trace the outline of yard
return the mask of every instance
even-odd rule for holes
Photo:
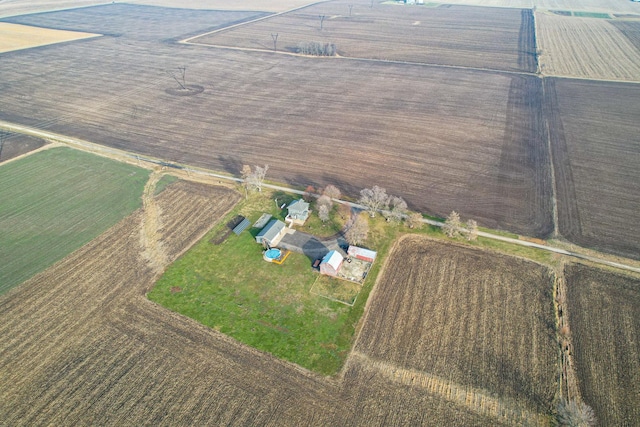
[[[351,346],[353,331],[353,309],[308,292],[318,275],[311,267],[312,260],[301,254],[291,253],[282,265],[265,262],[262,257],[262,247],[254,241],[259,229],[250,227],[239,235],[231,234],[217,245],[216,236],[223,233],[229,219],[240,213],[254,223],[264,211],[281,220],[283,213],[275,206],[273,194],[252,196],[242,203],[217,227],[167,270],[149,294],[150,299],[249,345],[323,374],[333,374],[341,367]]]

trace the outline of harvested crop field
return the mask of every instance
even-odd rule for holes
[[[559,232],[567,239],[584,246],[640,260],[640,229],[637,225],[640,220],[640,188],[638,184],[638,166],[640,162],[640,143],[638,136],[640,86],[634,84],[557,79],[545,80],[545,94],[550,122],[550,133],[556,176],[558,200]]]
[[[388,193],[404,197],[413,208],[445,217],[453,208],[484,226],[497,227],[543,238],[552,230],[549,165],[544,124],[541,114],[541,81],[533,76],[335,59],[325,60],[166,43],[193,33],[226,23],[257,16],[217,14],[193,17],[189,11],[121,5],[112,5],[81,10],[20,17],[19,22],[121,35],[47,48],[6,54],[0,66],[3,77],[3,101],[7,107],[0,113],[5,119],[160,158],[239,174],[242,164],[270,164],[269,178],[297,186],[336,184],[346,193],[355,197],[362,188],[376,184],[387,188]],[[193,96],[172,96],[178,84],[167,72],[186,65],[186,83],[201,86],[202,92]],[[136,14],[147,15],[144,25],[133,20]]]
[[[640,81],[640,42],[634,40],[640,27],[640,22],[619,22],[599,19],[560,16],[546,13],[536,13],[536,21],[538,46],[542,52],[539,58],[540,68],[543,75],[629,81]]]
[[[370,301],[363,327],[355,346],[355,356],[376,369],[380,374],[455,402],[474,412],[518,424],[526,422],[542,423],[552,408],[557,389],[559,348],[555,336],[555,317],[553,303],[553,275],[547,268],[527,261],[461,246],[432,241],[422,237],[408,236],[399,241],[392,252]]]
[[[584,11],[606,13],[615,13],[636,15],[640,15],[640,5],[631,1],[605,0],[536,0],[535,2],[531,0],[447,0],[447,3],[491,7],[506,7],[531,9],[535,6],[538,10],[559,11],[557,10],[570,11]]]
[[[58,43],[94,37],[100,36],[96,34],[41,28],[3,22],[0,22],[0,53],[5,52]]]
[[[148,175],[147,170],[66,148],[52,148],[0,166],[0,236],[0,294],[36,274],[85,244],[140,207],[140,197]]]
[[[246,25],[192,39],[192,43],[265,50],[274,50],[272,35],[278,33],[277,48],[282,51],[297,52],[300,43],[316,42],[336,44],[339,56],[483,68],[535,72],[536,68],[533,15],[530,10],[482,8],[460,6],[450,7],[403,7],[396,5],[378,5],[371,9],[370,1],[338,1],[321,3]],[[321,28],[320,16],[325,16]]]
[[[613,25],[624,35],[633,46],[635,46],[636,50],[640,52],[640,14],[635,20],[631,21],[621,21],[617,20],[612,22],[612,26]]]
[[[0,346],[0,418],[9,425],[88,424],[220,425],[224,424],[283,425],[328,425],[337,389],[332,382],[322,380],[300,369],[241,345],[186,318],[174,314],[148,301],[144,296],[159,272],[144,261],[145,245],[140,233],[152,212],[159,212],[158,241],[171,261],[206,230],[239,199],[240,195],[229,190],[182,182],[170,186],[153,201],[154,209],[139,210],[93,241],[58,264],[2,297],[0,303],[3,321],[0,328],[3,339]]]
[[[153,174],[145,191],[145,206],[70,256],[0,298],[0,311],[2,315],[0,353],[0,418],[9,425],[19,426],[76,424],[121,425],[247,425],[284,426],[317,425],[380,426],[395,422],[402,424],[439,420],[452,425],[509,425],[513,419],[501,415],[496,418],[490,413],[448,398],[444,392],[428,393],[410,382],[410,375],[401,376],[368,361],[357,353],[351,358],[345,376],[335,380],[317,376],[301,368],[252,349],[192,320],[169,311],[146,299],[145,295],[163,268],[151,254],[163,252],[165,262],[171,262],[230,209],[241,196],[229,190],[182,182],[172,184],[156,197],[149,199],[160,176]],[[478,405],[490,404],[494,401],[478,400]]]
[[[574,351],[572,352],[575,363],[580,391],[585,402],[592,407],[600,425],[635,426],[640,418],[640,279],[621,275],[590,267],[574,264],[566,267],[568,313]]]

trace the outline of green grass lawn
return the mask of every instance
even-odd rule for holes
[[[238,236],[231,234],[220,244],[211,243],[226,234],[225,228],[230,219],[239,214],[246,216],[253,224],[263,212],[271,213],[275,218],[283,219],[287,211],[281,211],[277,206],[291,201],[294,197],[278,192],[251,195],[248,200],[244,200],[197,244],[167,269],[148,296],[151,300],[232,337],[246,344],[324,375],[333,375],[339,371],[348,355],[369,295],[394,241],[403,233],[414,232],[449,241],[438,227],[425,226],[418,230],[410,230],[402,224],[390,224],[381,215],[369,220],[369,237],[362,246],[378,251],[378,256],[361,288],[352,307],[321,297],[310,292],[319,275],[311,267],[312,260],[293,252],[281,266],[262,260],[262,247],[256,243],[254,237],[260,230],[250,228]],[[537,258],[548,255],[535,250],[483,239],[469,244],[507,251],[513,251],[522,256]],[[346,294],[352,302],[353,294],[352,283],[344,282],[350,289],[336,289],[344,281],[333,279],[328,290],[337,300]]]
[[[342,366],[350,350],[354,333],[380,266],[374,263],[374,272],[370,273],[353,308],[312,294],[310,290],[318,274],[311,267],[312,260],[300,254],[292,253],[281,266],[262,260],[262,247],[255,243],[254,237],[259,230],[250,229],[239,236],[232,234],[221,244],[216,245],[210,242],[220,235],[229,219],[240,213],[254,222],[264,211],[282,219],[283,212],[276,208],[274,193],[254,195],[239,204],[219,225],[168,269],[148,295],[150,299],[251,346],[325,375],[335,374]],[[372,227],[372,244],[381,244],[387,251],[398,228],[384,228],[382,235],[377,227]],[[276,194],[280,205],[284,195]]]
[[[141,196],[149,174],[147,170],[68,148],[52,148],[0,166],[0,260],[0,294],[26,280],[90,241],[141,206]]]
[[[326,237],[333,236],[341,231],[343,227],[350,218],[350,208],[347,206],[334,203],[330,212],[329,213],[329,220],[325,222],[322,222],[317,215],[317,208],[315,203],[311,203],[311,207],[312,213],[304,225],[294,227],[298,230],[320,237]]]

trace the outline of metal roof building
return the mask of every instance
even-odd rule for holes
[[[343,256],[336,250],[333,250],[326,254],[322,261],[320,265],[320,272],[327,275],[332,276],[337,276],[339,270],[344,260]]]
[[[286,225],[281,221],[276,219],[272,219],[258,234],[256,237],[256,242],[262,244],[266,244],[271,247],[276,245],[279,241],[286,231]]]

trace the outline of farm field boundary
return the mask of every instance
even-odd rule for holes
[[[0,53],[7,52],[60,43],[102,36],[100,34],[96,34],[35,27],[4,22],[0,22]]]
[[[588,79],[640,82],[640,48],[634,45],[632,32],[624,33],[617,23],[602,19],[560,16],[538,11],[536,15],[536,34],[540,53],[539,62],[542,75],[551,76],[574,77]],[[636,33],[640,31],[640,22],[629,21],[624,24],[635,29]]]
[[[582,246],[637,260],[639,256],[640,228],[633,226],[640,218],[640,195],[637,184],[637,167],[640,157],[636,136],[640,115],[634,107],[640,94],[640,85],[635,84],[549,78],[544,78],[545,98],[556,181],[558,212],[558,232],[569,241]]]
[[[241,183],[243,179],[233,176],[209,171],[205,169],[175,163],[104,146],[79,139],[61,135],[48,131],[27,126],[0,121],[0,127],[16,132],[34,136],[67,145],[75,148],[111,158],[136,164],[146,164],[149,169],[158,165],[189,174],[193,177],[199,176],[229,181],[233,183]],[[511,244],[533,248],[590,261],[599,264],[607,265],[612,267],[635,272],[640,272],[640,267],[583,254],[577,252],[524,240],[517,239],[483,231],[479,231],[478,236]],[[264,187],[299,195],[304,195],[305,191],[282,185],[265,183]],[[334,200],[338,202],[364,211],[364,206],[345,200]],[[444,222],[424,218],[423,223],[439,227],[443,226]]]
[[[584,402],[592,407],[600,425],[634,425],[640,417],[639,399],[640,393],[640,302],[640,278],[606,271],[580,264],[566,264],[564,271],[566,282],[566,307],[572,347],[570,353],[576,374],[580,394]]]
[[[4,182],[0,189],[0,229],[4,230],[0,238],[0,257],[4,260],[0,266],[0,293],[18,284],[82,246],[135,210],[140,206],[140,197],[149,172],[145,169],[63,147],[58,147],[42,151],[11,162],[0,164],[0,181]]]
[[[338,57],[467,67],[474,69],[480,69],[535,73],[536,67],[533,33],[533,15],[530,10],[492,9],[457,6],[450,8],[431,8],[417,7],[409,9],[392,5],[382,5],[372,8],[362,3],[351,4],[344,2],[323,2],[213,31],[185,39],[183,43],[243,50],[268,51],[279,53],[297,54],[299,43],[317,42],[336,45]],[[474,21],[474,26],[466,32],[459,32],[460,22]],[[316,28],[318,16],[326,17],[326,24],[320,24],[320,29]],[[378,40],[374,48],[369,41],[374,38]]]
[[[537,414],[530,411],[523,405],[504,399],[499,399],[484,390],[477,389],[464,385],[456,384],[444,378],[413,369],[408,369],[380,360],[376,360],[354,350],[350,355],[349,363],[361,363],[368,369],[378,371],[385,379],[409,386],[422,388],[429,393],[438,395],[447,400],[465,407],[478,414],[496,419],[500,422],[510,425],[544,426],[548,425],[548,414]]]
[[[554,273],[546,266],[489,251],[433,240],[423,236],[407,235],[396,241],[368,306],[362,329],[354,346],[354,351],[364,354],[374,361],[381,361],[408,371],[424,372],[436,378],[446,378],[449,383],[476,390],[485,390],[493,397],[514,403],[514,407],[526,408],[532,423],[538,423],[540,414],[548,414],[552,409],[558,386],[560,347],[555,337],[555,312],[553,303]]]

